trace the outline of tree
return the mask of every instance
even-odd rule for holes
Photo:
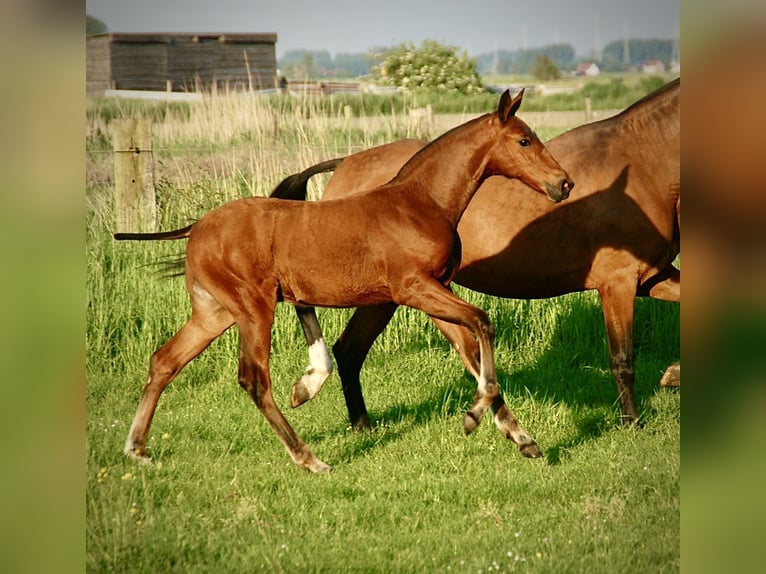
[[[624,40],[614,41],[606,45],[603,50],[603,62],[600,67],[606,71],[620,71],[648,60],[660,60],[668,65],[673,58],[673,39],[630,39],[628,43],[629,61],[626,65],[624,52],[625,44]]]
[[[476,69],[476,62],[464,53],[458,53],[457,47],[441,44],[433,40],[424,40],[418,49],[409,41],[393,47],[379,54],[380,64],[371,69],[371,77],[381,85],[400,87],[406,91],[421,90],[432,90],[440,92],[454,92],[466,94],[483,92],[483,88]]]
[[[99,34],[104,33],[109,31],[105,23],[100,20],[96,18],[86,14],[86,34],[87,36],[95,34]]]
[[[543,81],[557,79],[561,78],[561,72],[554,62],[545,54],[541,54],[536,59],[530,70],[530,74],[536,78]]]
[[[306,52],[303,58],[303,63],[305,74],[307,78],[312,76],[313,72],[314,62],[314,58],[312,53]]]
[[[576,65],[575,49],[569,44],[552,44],[537,48],[530,48],[511,51],[501,49],[494,52],[484,54],[477,56],[477,68],[479,73],[486,74],[494,73],[501,74],[529,74],[537,58],[541,55],[545,55],[561,70],[573,70]]]

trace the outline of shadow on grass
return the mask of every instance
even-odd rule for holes
[[[545,453],[545,459],[547,464],[551,466],[560,465],[565,454],[568,450],[597,439],[607,430],[608,426],[604,418],[603,413],[599,412],[590,411],[581,416],[576,418],[577,434],[572,438],[568,440],[559,442],[546,448]]]
[[[609,356],[600,302],[580,297],[570,299],[559,317],[548,345],[531,366],[510,371],[498,366],[498,375],[507,404],[514,411],[515,397],[530,396],[535,402],[565,405],[571,414],[576,431],[569,439],[544,447],[547,464],[560,465],[567,450],[592,441],[619,424],[619,407],[615,381],[609,369]],[[471,406],[476,382],[466,373],[444,383],[416,404],[400,402],[378,411],[374,405],[368,405],[373,426],[384,430],[360,434],[342,455],[345,460],[350,460],[372,448],[397,440],[417,427],[439,418],[458,417]],[[677,305],[651,299],[637,299],[634,334],[636,378],[636,396],[641,419],[645,420],[653,415],[649,403],[654,393],[663,392],[657,385],[663,369],[680,356],[678,338],[680,315]],[[495,318],[498,335],[496,346],[500,348],[513,345],[514,324],[500,316]],[[328,434],[322,433],[311,438],[321,440]],[[484,418],[484,424],[491,424],[491,418]]]

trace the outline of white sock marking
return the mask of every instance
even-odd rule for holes
[[[323,338],[318,338],[309,348],[309,355],[310,363],[306,370],[306,375],[302,376],[302,380],[311,397],[315,396],[319,391],[325,381],[332,371],[333,367],[331,359],[325,342]]]

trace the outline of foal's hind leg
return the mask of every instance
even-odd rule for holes
[[[148,460],[146,448],[150,425],[161,393],[176,376],[184,366],[198,355],[218,336],[232,324],[231,316],[222,309],[198,308],[193,311],[191,319],[166,343],[153,354],[150,363],[149,375],[125,445],[125,453],[136,458]]]
[[[310,363],[305,372],[293,386],[291,396],[291,406],[295,408],[316,396],[331,373],[333,366],[314,308],[308,307],[296,306],[295,309],[302,327],[309,350]]]
[[[494,360],[494,329],[485,312],[455,296],[449,289],[434,281],[419,283],[412,282],[406,293],[399,294],[397,302],[422,310],[432,317],[464,326],[472,332],[479,344],[480,365],[478,384],[473,406],[464,416],[464,429],[467,435],[474,430],[488,409],[493,411],[495,424],[505,436],[517,444],[521,453],[528,457],[543,456],[535,442],[521,426],[502,398],[497,379]]]
[[[318,473],[330,472],[331,467],[318,459],[297,435],[286,420],[273,399],[269,369],[269,358],[271,342],[271,329],[274,307],[255,313],[248,313],[249,317],[254,317],[256,322],[249,318],[238,321],[241,339],[240,346],[239,383],[246,390],[275,432],[296,464],[308,470]]]

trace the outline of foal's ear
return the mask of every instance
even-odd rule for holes
[[[520,106],[524,92],[524,88],[523,87],[515,97],[511,98],[509,90],[504,91],[501,96],[498,108],[498,117],[503,124],[505,122],[511,117],[515,115]]]

